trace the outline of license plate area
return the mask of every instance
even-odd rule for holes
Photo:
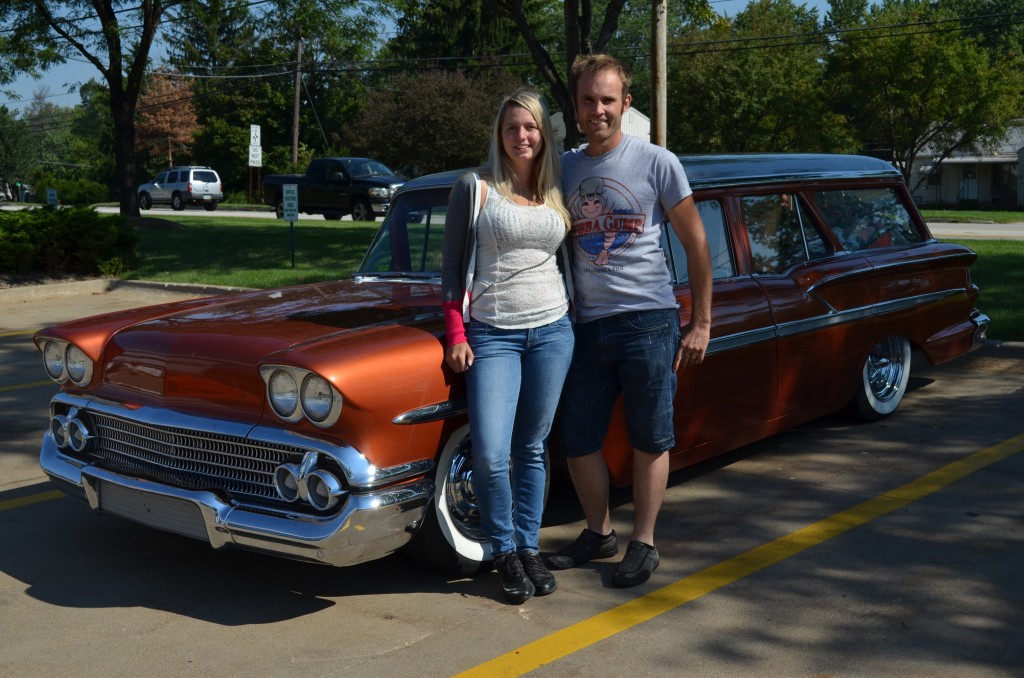
[[[140,491],[107,482],[101,482],[99,488],[100,509],[104,512],[119,516],[150,527],[209,542],[209,538],[200,508],[192,502],[184,499]]]

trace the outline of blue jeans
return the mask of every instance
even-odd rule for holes
[[[563,455],[567,457],[585,456],[601,451],[608,430],[614,406],[620,394],[624,397],[627,431],[632,447],[642,452],[661,453],[674,447],[674,399],[678,379],[672,368],[680,337],[679,318],[675,308],[621,313],[576,325],[575,357],[565,385],[560,428]]]
[[[482,527],[490,540],[493,556],[519,551],[539,552],[539,533],[544,504],[547,468],[545,446],[573,351],[574,340],[571,323],[566,315],[559,320],[541,327],[519,330],[503,330],[475,320],[470,323],[467,337],[475,359],[466,374],[469,416],[473,445],[473,489],[480,511]]]

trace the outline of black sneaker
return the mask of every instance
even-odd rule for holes
[[[522,562],[516,553],[508,553],[498,556],[494,561],[494,566],[500,577],[503,591],[506,601],[512,604],[522,604],[534,595],[535,588],[524,570]]]
[[[613,584],[620,588],[635,586],[647,581],[661,562],[656,547],[637,541],[630,541],[623,559],[618,566],[613,576]]]
[[[599,559],[612,557],[618,553],[616,534],[614,530],[608,535],[603,536],[589,529],[584,529],[574,542],[565,548],[548,557],[548,565],[554,569],[567,569],[576,567],[592,559]]]
[[[527,551],[519,553],[519,557],[528,577],[535,587],[535,595],[540,596],[547,595],[555,591],[557,587],[557,583],[554,577],[544,564],[539,554]]]

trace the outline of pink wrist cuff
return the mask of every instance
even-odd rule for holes
[[[452,346],[456,344],[463,343],[467,341],[462,315],[461,303],[457,301],[449,301],[442,305],[444,315],[447,337],[447,346]]]

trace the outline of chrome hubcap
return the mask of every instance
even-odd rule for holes
[[[471,439],[467,436],[459,445],[453,454],[446,474],[445,493],[445,500],[449,515],[456,529],[467,538],[482,542],[487,540],[480,522],[480,516],[472,484],[472,450]]]
[[[866,367],[869,386],[876,399],[883,402],[892,399],[898,391],[903,378],[905,357],[903,343],[900,338],[893,336],[885,339],[877,344],[872,350],[868,358]]]

